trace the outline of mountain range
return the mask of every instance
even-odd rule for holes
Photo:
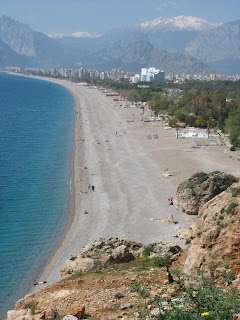
[[[177,73],[200,73],[204,74],[218,71],[235,74],[240,73],[240,39],[239,35],[240,21],[228,23],[212,23],[201,18],[181,16],[169,19],[160,17],[154,20],[135,25],[112,29],[102,35],[93,35],[87,32],[78,32],[71,34],[60,33],[48,36],[40,32],[33,31],[29,26],[16,21],[3,15],[0,19],[0,66],[50,67],[54,66],[75,68],[80,67],[108,70],[112,68],[121,68],[122,70],[136,72],[142,67],[154,66],[168,72],[173,71]]]

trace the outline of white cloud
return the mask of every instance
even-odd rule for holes
[[[170,0],[168,1],[160,1],[160,3],[156,6],[156,10],[160,11],[164,11],[163,10],[173,6],[176,6],[177,5],[176,1],[172,1]]]

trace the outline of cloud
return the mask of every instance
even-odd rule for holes
[[[168,1],[160,1],[160,2],[156,7],[155,9],[159,11],[163,11],[163,10],[177,5],[176,1],[172,1],[170,0]]]

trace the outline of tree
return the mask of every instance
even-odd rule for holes
[[[240,109],[230,112],[226,121],[226,124],[225,129],[230,135],[229,134],[230,141],[233,145],[234,146],[236,147],[240,145]]]
[[[169,126],[174,127],[176,126],[177,122],[178,121],[174,118],[173,118],[169,120]]]
[[[207,126],[207,122],[202,116],[200,117],[196,120],[196,126],[201,127],[202,128]]]

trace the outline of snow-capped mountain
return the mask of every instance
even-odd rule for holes
[[[69,34],[67,33],[62,33],[48,34],[48,37],[55,39],[68,38],[98,38],[102,35],[94,34],[92,34],[88,32],[76,32],[74,33]]]
[[[159,30],[178,31],[204,31],[210,28],[215,27],[220,25],[222,23],[213,23],[199,17],[187,16],[179,16],[172,18],[168,18],[160,17],[151,21],[146,22],[142,23],[139,25],[141,29],[153,30],[155,31]]]

